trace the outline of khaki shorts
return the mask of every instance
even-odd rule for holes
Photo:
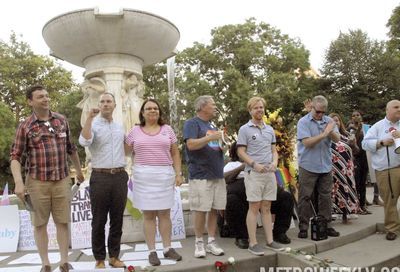
[[[51,212],[53,219],[55,223],[66,223],[70,222],[71,191],[71,180],[69,176],[60,181],[42,181],[34,179],[28,176],[26,180],[26,187],[31,199],[34,210],[31,214],[32,225],[38,227],[47,223]]]
[[[200,211],[207,212],[212,209],[217,210],[225,210],[226,204],[226,200],[227,196],[225,180],[223,179],[215,179],[211,180],[201,179],[189,179],[189,195],[190,209],[193,211]]]
[[[252,202],[256,202],[264,200],[275,201],[277,196],[277,185],[275,176],[275,172],[260,173],[253,171],[249,171],[251,172],[246,171],[245,174],[244,180],[247,198],[247,201]]]

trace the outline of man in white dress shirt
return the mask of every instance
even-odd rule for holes
[[[362,142],[362,148],[367,151],[371,151],[372,166],[376,173],[376,177],[379,189],[380,195],[384,202],[384,211],[385,217],[384,222],[385,228],[387,232],[386,237],[387,240],[395,240],[400,230],[400,224],[399,213],[397,209],[397,204],[400,193],[400,155],[394,152],[395,147],[394,142],[394,138],[400,138],[400,100],[393,100],[387,103],[386,110],[386,117],[373,125],[368,131]]]
[[[127,187],[128,175],[124,168],[126,164],[125,160],[124,143],[124,129],[122,125],[114,122],[112,116],[114,110],[116,105],[114,96],[110,93],[104,93],[100,98],[99,109],[91,109],[83,128],[78,142],[83,146],[89,148],[92,156],[92,171],[90,179],[90,196],[92,215],[92,249],[96,262],[95,268],[105,268],[104,261],[106,257],[105,240],[105,226],[108,214],[110,219],[110,229],[108,239],[109,265],[115,268],[122,268],[126,265],[119,259],[121,235],[122,237],[123,213],[125,208],[127,197]]]

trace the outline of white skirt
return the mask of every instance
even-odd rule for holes
[[[171,209],[174,203],[175,172],[172,166],[156,166],[134,165],[132,169],[133,171],[133,202],[135,207],[141,210],[160,210]]]

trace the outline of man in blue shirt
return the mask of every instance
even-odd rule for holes
[[[189,175],[189,196],[190,208],[193,212],[194,219],[195,241],[195,251],[194,256],[198,258],[202,258],[206,256],[206,251],[215,255],[223,255],[224,251],[219,247],[215,240],[215,236],[217,228],[217,210],[224,210],[226,205],[226,189],[223,172],[224,162],[222,149],[220,143],[223,136],[223,131],[218,131],[210,122],[217,114],[217,109],[214,101],[211,96],[200,96],[195,101],[195,108],[197,116],[184,122],[183,135],[186,146],[186,157],[188,165]],[[208,212],[207,225],[208,243],[205,249],[204,247],[203,237],[205,221],[205,217]]]
[[[387,103],[386,110],[386,117],[373,125],[368,131],[362,143],[362,148],[367,151],[371,151],[372,167],[375,171],[380,194],[384,203],[384,211],[385,217],[384,222],[385,228],[387,232],[386,237],[387,240],[395,240],[400,230],[400,224],[399,213],[397,209],[397,204],[400,193],[400,155],[394,152],[395,148],[394,140],[400,137],[400,100],[393,100]]]
[[[299,175],[299,183],[300,185],[298,207],[299,213],[299,227],[300,231],[298,235],[299,238],[308,238],[308,233],[309,221],[313,213],[310,202],[315,190],[318,195],[318,214],[326,219],[328,223],[327,234],[330,236],[340,236],[339,232],[335,231],[330,225],[332,209],[331,191],[332,189],[332,175],[331,171],[332,167],[331,141],[337,142],[340,138],[338,131],[334,122],[331,118],[325,115],[328,106],[328,102],[324,96],[319,95],[312,98],[312,108],[310,112],[299,120],[297,127],[298,153]]]

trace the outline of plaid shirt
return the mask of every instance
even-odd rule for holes
[[[55,181],[63,179],[69,175],[67,158],[67,154],[71,155],[76,150],[76,146],[71,143],[70,138],[70,132],[68,123],[64,116],[55,112],[50,112],[49,121],[39,121],[34,113],[25,120],[20,123],[17,129],[15,139],[11,149],[10,159],[19,161],[21,164],[21,156],[26,153],[25,171],[27,175],[29,174],[32,178],[44,181]]]

